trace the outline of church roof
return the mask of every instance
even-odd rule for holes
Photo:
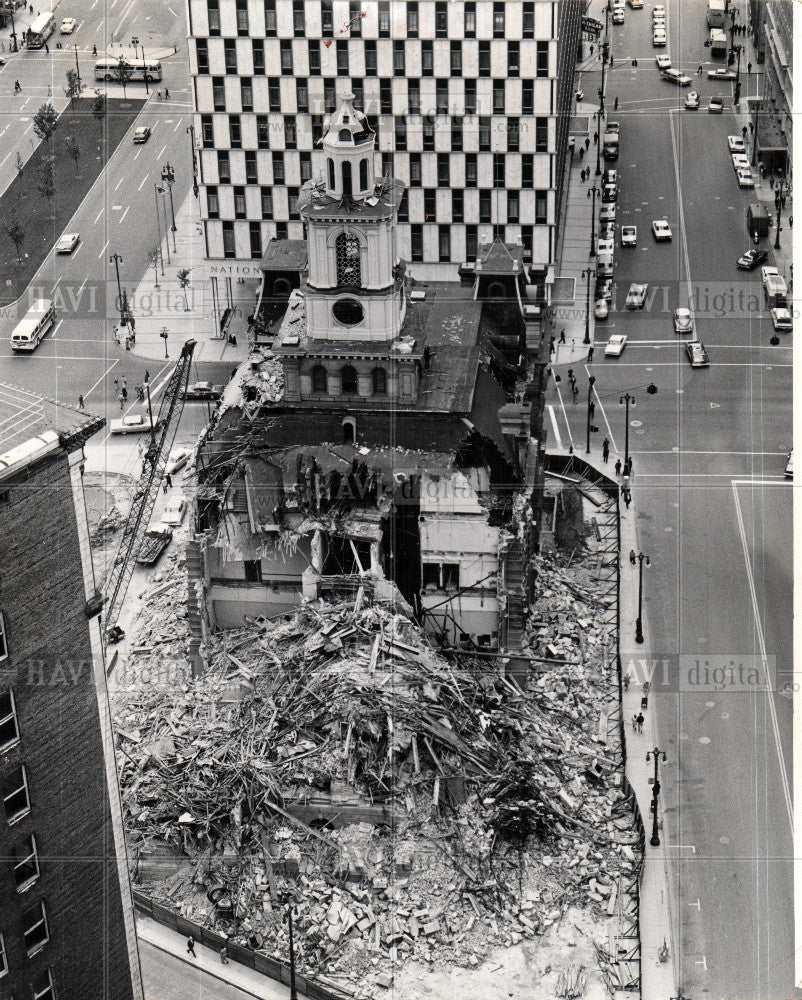
[[[335,198],[328,195],[323,184],[316,184],[312,181],[306,182],[299,195],[297,203],[297,210],[310,220],[320,219],[330,221],[341,219],[345,221],[380,219],[389,217],[399,208],[406,186],[400,180],[385,178],[378,182],[373,195],[357,200]]]
[[[354,95],[350,93],[346,93],[341,96],[339,106],[331,117],[327,131],[323,139],[324,146],[336,149],[349,150],[375,138],[375,134],[371,128],[364,113],[355,109],[353,105]]]

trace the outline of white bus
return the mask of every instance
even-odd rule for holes
[[[50,299],[37,299],[31,306],[25,316],[16,326],[11,337],[11,348],[15,351],[34,351],[43,337],[55,323],[55,305]]]
[[[147,80],[149,82],[162,80],[162,67],[160,61],[148,59],[133,58],[123,60],[129,68],[130,74],[125,82],[134,82]],[[95,63],[95,80],[119,81],[119,69],[120,59],[112,58],[99,60]]]
[[[53,14],[45,12],[39,15],[31,24],[25,34],[27,44],[29,48],[42,48],[55,29],[55,18]]]

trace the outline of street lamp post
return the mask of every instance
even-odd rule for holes
[[[626,409],[625,436],[625,460],[624,464],[625,468],[628,466],[629,456],[629,411],[630,405],[635,405],[635,398],[628,392],[620,398],[620,405],[625,405]]]
[[[600,193],[595,184],[589,189],[592,197],[591,235],[591,239],[589,256],[592,257],[596,256],[595,239],[595,220],[596,196]]]
[[[11,32],[12,48],[11,52],[18,52],[18,47],[17,36],[15,28],[14,13],[13,1],[9,8],[11,15],[11,24],[12,28]]]
[[[168,339],[169,333],[166,327],[163,327],[160,333],[160,337],[164,340],[165,360],[169,357],[168,352]]]
[[[78,50],[77,45],[74,45],[75,57],[76,70],[77,80],[78,87],[80,92],[82,88],[78,56]]]
[[[168,266],[171,262],[169,243],[167,212],[166,205],[162,204],[162,209],[164,216],[164,227],[165,235],[164,242],[167,254],[167,258]],[[157,210],[157,217],[159,210],[159,194],[164,195],[165,189],[154,182],[156,194]],[[159,238],[161,242],[161,233],[159,230]]]
[[[298,1000],[295,977],[295,959],[292,914],[292,909],[291,904],[288,904],[287,915],[288,926],[289,944],[290,972],[290,1000]]]
[[[161,176],[168,189],[169,193],[172,223],[171,230],[173,234],[174,251],[176,251],[175,234],[177,230],[175,219],[173,198],[172,197],[172,187],[175,180],[175,173],[168,160],[162,170]]]
[[[642,644],[644,640],[642,621],[643,583],[643,568],[644,562],[648,567],[650,564],[650,559],[642,553],[639,553],[637,557],[639,565],[638,607],[638,614],[636,622],[636,634],[635,638],[637,643]]]
[[[145,52],[144,45],[141,45],[143,65],[143,73],[146,91],[146,95],[149,95],[149,91],[148,72],[147,65],[145,61]]]
[[[596,380],[595,376],[590,375],[588,382],[587,417],[586,448],[586,454],[590,454],[590,446],[591,432],[593,429],[591,421],[595,407],[592,397],[593,389]]]
[[[647,764],[653,758],[655,771],[653,787],[653,795],[651,805],[651,810],[653,818],[652,832],[650,840],[650,845],[655,847],[660,845],[660,840],[658,826],[658,808],[660,788],[658,769],[660,758],[664,763],[667,759],[666,754],[656,746],[653,751],[647,752],[646,757]]]
[[[600,154],[602,142],[601,127],[601,113],[600,111],[596,113],[597,121],[596,136],[597,134],[596,155],[596,163],[595,176],[601,176],[601,163]]]
[[[125,322],[126,306],[121,285],[119,269],[119,264],[122,260],[121,256],[115,252],[110,256],[110,260],[115,266],[117,286],[118,288],[118,296],[117,300],[120,313],[120,322],[122,326]]]
[[[736,74],[736,82],[734,92],[734,98],[733,100],[734,106],[738,106],[740,102],[740,93],[741,89],[740,74],[740,69],[741,53],[743,46],[739,45],[733,47],[737,55]]]
[[[588,345],[590,344],[589,322],[590,302],[590,286],[591,278],[595,276],[596,273],[594,268],[586,268],[582,276],[587,278],[586,297],[585,336],[584,334],[583,344]]]
[[[774,248],[776,250],[780,249],[781,214],[784,189],[783,181],[780,180],[775,191],[776,227],[776,234]]]
[[[162,276],[164,276],[164,267],[163,256],[161,253],[161,243],[162,239],[161,234],[161,220],[158,195],[160,189],[155,181],[154,184],[154,191],[156,210],[157,232],[159,255]]]
[[[194,126],[189,124],[186,129],[187,134],[190,136],[191,142],[191,147],[193,187],[193,194],[197,199],[199,191],[197,175],[195,139]]]

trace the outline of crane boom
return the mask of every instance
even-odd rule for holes
[[[155,504],[159,484],[164,474],[168,456],[179,424],[190,374],[190,368],[196,341],[191,339],[186,341],[163,394],[155,426],[151,430],[150,446],[145,456],[145,472],[128,514],[113,566],[106,584],[107,599],[105,617],[105,632],[114,634],[117,619],[134,567],[135,555],[141,542]]]

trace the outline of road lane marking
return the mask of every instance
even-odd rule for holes
[[[572,451],[574,443],[572,436],[570,424],[567,415],[561,392],[559,386],[556,386],[557,393],[560,405],[566,425],[569,440]]]
[[[103,206],[98,213],[94,221],[95,226],[96,225],[105,211],[105,206]]]
[[[124,181],[126,177],[122,176],[121,177],[115,186],[114,190],[116,191],[121,185]]]
[[[174,132],[178,130],[181,127],[182,123],[180,120],[176,125],[173,130]]]
[[[98,259],[102,258],[109,245],[110,241],[108,239],[98,255]]]
[[[137,190],[140,191],[149,178],[147,174],[141,182]]]
[[[127,206],[125,210],[120,217],[118,221],[121,224],[126,216],[129,210],[130,206]]]
[[[51,337],[51,341],[56,339],[56,335],[59,329],[63,323],[63,319],[60,319],[57,323],[53,330],[52,336]]]
[[[779,727],[774,699],[771,695],[771,679],[768,667],[765,641],[749,551],[746,531],[738,495],[738,486],[743,485],[753,489],[765,485],[778,485],[774,482],[762,480],[740,480],[732,479],[732,489],[738,529],[743,549],[744,559],[753,611],[756,632],[767,685],[770,695],[767,699],[774,737],[774,741],[778,759],[780,776],[787,809],[789,824],[792,835],[794,829],[792,800],[786,771],[782,753]]]
[[[553,429],[558,448],[562,448],[562,442],[557,423],[553,406],[549,403],[546,409],[548,409]]]
[[[673,116],[669,116],[669,121],[671,133],[675,180],[677,196],[677,209],[680,226],[680,231],[687,286],[687,301],[689,305],[693,299],[693,293],[685,222],[682,189],[677,151],[677,141],[676,130]]]
[[[157,155],[156,160],[162,159],[161,158],[164,153],[166,149],[166,143],[162,148]]]
[[[706,962],[706,958],[703,954],[701,960],[695,960],[695,964],[702,965],[703,965],[704,969],[704,971],[708,971]]]

